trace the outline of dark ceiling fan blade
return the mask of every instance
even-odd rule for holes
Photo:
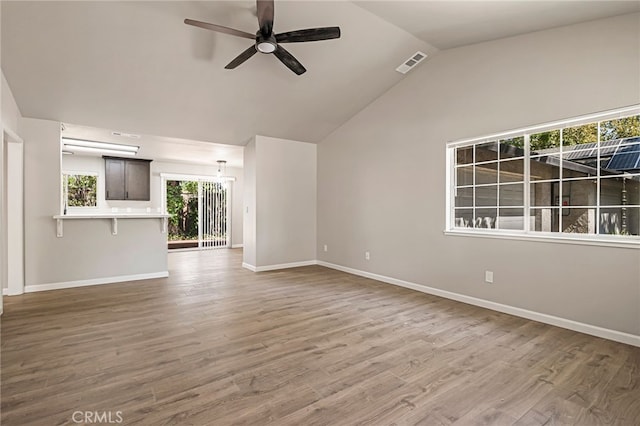
[[[190,19],[185,19],[183,23],[190,25],[214,31],[236,36],[250,39],[255,40],[255,35],[242,31],[222,26]]]
[[[274,17],[274,0],[257,0],[257,13],[260,31],[263,36],[267,38],[271,35],[273,27]]]
[[[275,51],[273,52],[276,57],[291,70],[298,75],[302,74],[307,71],[302,64],[292,55],[285,49],[278,45]]]
[[[237,67],[243,63],[251,57],[257,52],[255,45],[252,45],[235,58],[227,65],[226,64],[225,69],[233,69]]]
[[[305,29],[276,34],[276,41],[279,43],[289,43],[302,42],[317,41],[340,38],[341,33],[339,27],[325,27],[319,28]]]

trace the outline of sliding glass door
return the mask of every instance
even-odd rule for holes
[[[228,191],[228,182],[212,181],[200,181],[200,203],[199,214],[200,232],[199,239],[201,248],[216,248],[228,246],[228,235],[227,231],[228,227],[227,219],[228,205],[227,195]]]
[[[198,248],[203,249],[229,247],[229,241],[229,192],[229,181],[224,181],[201,179],[196,180],[166,179],[166,211],[170,216],[168,230],[168,249]]]
[[[168,249],[195,248],[199,247],[199,221],[198,182],[185,180],[166,180],[166,212],[171,215],[168,225]]]

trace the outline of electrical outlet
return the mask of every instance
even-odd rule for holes
[[[493,275],[493,271],[487,271],[489,270],[485,271],[485,282],[488,283],[493,283],[494,276]]]
[[[325,252],[328,252],[328,246],[325,244],[323,248],[324,253]]]
[[[365,253],[365,260],[370,260],[370,253],[371,252],[367,251]]]

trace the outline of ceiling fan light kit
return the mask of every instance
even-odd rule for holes
[[[275,38],[272,34],[268,39],[264,38],[259,31],[256,36],[256,49],[260,52],[266,54],[273,53],[277,48],[277,43]]]
[[[255,39],[255,44],[244,51],[224,67],[228,69],[233,69],[245,62],[257,52],[265,54],[273,54],[286,66],[299,76],[307,71],[298,60],[279,44],[284,43],[292,43],[327,40],[340,38],[340,27],[327,27],[297,30],[278,34],[273,32],[274,12],[274,0],[257,0],[257,13],[259,28],[255,35],[239,30],[218,25],[190,19],[185,19],[184,23],[190,25],[242,38]]]

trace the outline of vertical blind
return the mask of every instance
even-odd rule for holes
[[[200,181],[201,189],[200,228],[201,234],[200,243],[202,248],[219,248],[228,246],[228,235],[227,231],[228,223],[228,210],[227,206],[228,196],[228,181]]]

